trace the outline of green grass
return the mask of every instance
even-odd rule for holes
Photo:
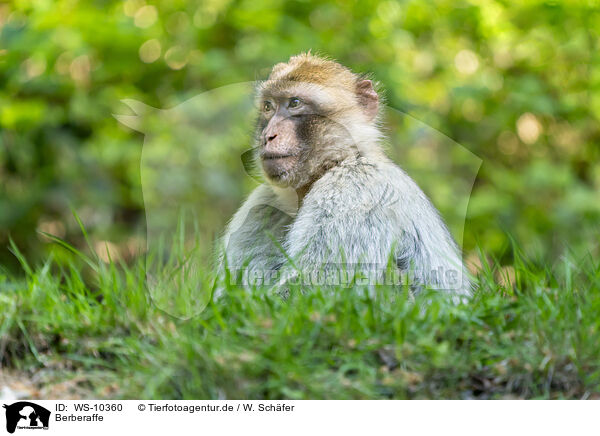
[[[19,278],[0,273],[0,360],[3,371],[34,381],[44,388],[69,381],[83,397],[176,399],[223,398],[237,399],[454,398],[597,398],[600,387],[600,264],[589,257],[578,259],[571,256],[551,268],[528,262],[515,252],[515,285],[501,287],[493,264],[484,263],[478,282],[479,288],[469,303],[456,306],[432,293],[411,299],[402,291],[381,287],[373,299],[363,290],[340,289],[334,292],[314,289],[305,294],[293,293],[288,300],[261,292],[249,293],[236,288],[228,289],[223,299],[210,303],[199,315],[187,320],[174,318],[154,306],[145,286],[145,262],[129,265],[107,265],[92,258],[52,261],[33,268],[14,250],[23,265],[24,275]]]

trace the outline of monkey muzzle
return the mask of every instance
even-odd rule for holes
[[[293,153],[267,152],[262,152],[260,155],[263,168],[267,176],[272,179],[279,179],[292,171],[297,162],[298,155]]]

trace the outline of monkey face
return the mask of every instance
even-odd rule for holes
[[[349,135],[342,126],[337,123],[308,96],[300,97],[288,94],[279,95],[263,95],[258,135],[258,155],[264,174],[270,182],[285,187],[299,188],[313,181],[321,170],[331,166],[328,154],[331,148],[329,142],[335,142],[335,161],[343,159],[339,152],[344,149],[339,145],[348,142]]]
[[[298,168],[305,159],[308,149],[308,144],[300,138],[297,132],[299,127],[302,123],[298,114],[292,115],[290,109],[283,104],[279,104],[272,100],[265,100],[263,109],[264,125],[259,138],[260,143],[259,154],[263,170],[267,178],[277,184],[288,186],[293,183]]]
[[[264,95],[261,104],[261,122],[259,134],[259,156],[265,176],[272,182],[281,186],[292,186],[297,184],[299,175],[310,151],[309,142],[302,138],[299,134],[305,121],[305,117],[311,110],[309,103],[302,100],[298,97],[281,95]]]
[[[259,93],[260,114],[257,132],[258,154],[263,172],[268,182],[284,187],[300,188],[309,186],[329,169],[350,156],[358,155],[356,142],[371,131],[378,108],[378,97],[373,89],[371,80],[363,80],[341,67],[336,69],[330,65],[312,67],[302,62],[301,66],[277,67]]]

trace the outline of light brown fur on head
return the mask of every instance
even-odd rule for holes
[[[306,52],[292,56],[287,63],[279,63],[274,66],[268,79],[264,82],[259,90],[261,94],[269,93],[280,94],[287,91],[292,94],[299,88],[311,90],[320,95],[324,104],[329,110],[329,115],[333,118],[336,112],[342,112],[355,111],[363,103],[360,98],[361,85],[367,83],[372,87],[372,82],[363,75],[355,74],[348,68],[335,61]],[[367,113],[367,121],[372,121],[377,117],[378,109],[377,105]],[[371,88],[375,102],[379,99],[377,93]]]
[[[283,80],[313,83],[326,86],[337,86],[349,89],[354,87],[359,79],[359,76],[355,74],[347,68],[336,62],[308,53],[302,53],[291,57],[287,63],[280,63],[274,66],[268,80],[270,81]]]
[[[303,53],[290,58],[288,62],[276,64],[267,80],[260,85],[258,94],[259,104],[273,103],[275,112],[261,115],[258,132],[263,168],[271,182],[297,189],[308,186],[330,168],[349,158],[380,153],[379,140],[381,135],[377,125],[377,116],[379,108],[379,98],[371,81],[334,61],[308,53]],[[304,109],[295,114],[285,109],[286,102],[295,98],[301,99],[310,110]],[[294,156],[274,159],[273,156],[290,156]]]

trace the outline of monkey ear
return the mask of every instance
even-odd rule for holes
[[[372,80],[364,79],[359,81],[356,85],[356,91],[359,102],[366,114],[370,120],[374,119],[378,112],[379,106],[379,99],[378,95],[373,86]]]

